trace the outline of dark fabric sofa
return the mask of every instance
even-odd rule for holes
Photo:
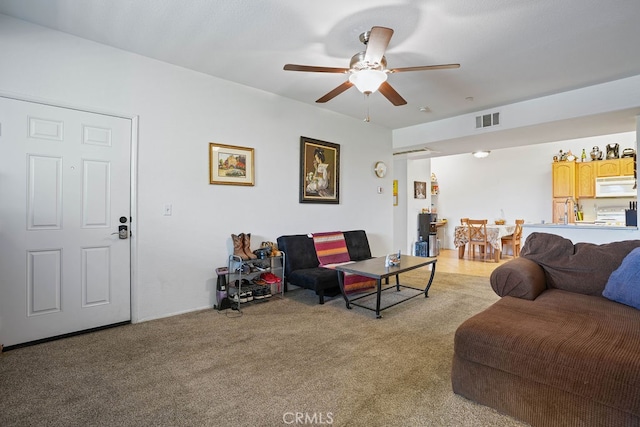
[[[640,426],[640,310],[602,297],[602,293],[612,272],[618,268],[627,254],[640,245],[640,240],[623,241],[601,245],[577,243],[552,234],[532,233],[526,241],[519,257],[494,269],[490,279],[492,288],[502,298],[489,308],[467,320],[458,328],[455,335],[452,371],[452,386],[455,393],[536,426]]]
[[[309,235],[302,234],[300,235],[285,235],[277,238],[278,249],[285,253],[285,285],[290,284],[315,291],[319,298],[319,303],[324,305],[324,296],[336,296],[340,292],[337,271],[320,267],[313,240]],[[371,252],[367,236],[364,230],[343,231],[350,258],[353,262],[371,258]]]

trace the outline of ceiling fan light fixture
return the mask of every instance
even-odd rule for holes
[[[476,151],[472,153],[473,156],[477,158],[485,158],[489,156],[490,152],[491,151],[486,151],[482,150],[480,151]]]
[[[383,83],[387,80],[387,73],[380,70],[368,69],[364,69],[352,73],[349,77],[349,81],[355,85],[359,91],[365,94],[369,94],[375,92],[380,86]]]

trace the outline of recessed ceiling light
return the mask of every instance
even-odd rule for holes
[[[418,109],[420,112],[429,113],[431,112],[430,108],[426,106],[420,106],[422,107],[418,107]]]
[[[474,101],[474,97],[470,96],[468,97],[466,97],[465,100],[469,102],[473,102]]]
[[[489,156],[490,152],[491,151],[486,151],[482,150],[480,151],[476,151],[472,153],[473,156],[477,158],[485,158]]]

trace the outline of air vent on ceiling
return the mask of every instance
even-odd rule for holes
[[[429,154],[434,153],[436,152],[428,148],[420,148],[418,149],[413,149],[404,151],[394,152],[393,155],[398,155],[414,153],[422,152],[425,154]]]
[[[485,114],[480,116],[476,116],[476,129],[484,128],[499,125],[500,123],[500,112],[495,112],[493,113]]]

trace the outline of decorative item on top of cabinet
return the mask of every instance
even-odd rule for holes
[[[606,158],[609,159],[618,159],[619,157],[619,144],[617,143],[613,143],[611,144],[607,144],[606,148],[607,152],[607,154]]]
[[[603,154],[600,150],[598,146],[594,146],[590,154],[592,160],[602,160],[603,156]]]
[[[566,161],[567,153],[563,152],[565,151],[561,149],[554,157],[554,161]]]

